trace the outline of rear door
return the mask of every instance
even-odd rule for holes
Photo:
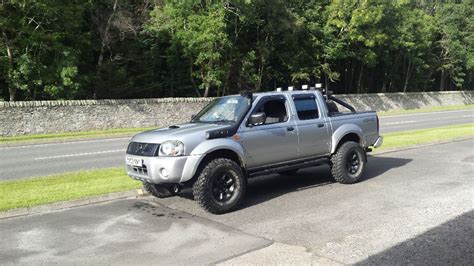
[[[267,118],[264,124],[256,126],[250,126],[245,119],[245,124],[241,133],[241,142],[245,150],[247,165],[249,168],[278,163],[297,159],[298,153],[298,141],[294,117],[291,116],[290,107],[286,97],[282,95],[263,96],[257,103],[251,113],[265,112]]]
[[[299,140],[298,146],[299,148],[299,158],[305,158],[315,156],[330,154],[330,125],[326,118],[320,112],[321,108],[318,108],[318,102],[315,94],[309,93],[303,94],[295,94],[291,96],[295,107]]]

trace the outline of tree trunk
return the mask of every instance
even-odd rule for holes
[[[363,63],[362,65],[361,63],[361,69],[359,75],[357,90],[357,93],[358,95],[361,91],[361,83],[364,67]]]
[[[406,93],[407,91],[408,83],[410,75],[411,69],[411,61],[412,60],[408,59],[408,65],[405,79],[403,92]]]
[[[350,77],[349,84],[349,89],[348,93],[352,93],[353,85],[353,81],[354,73],[356,65],[356,63],[352,64]]]
[[[259,71],[258,69],[259,75],[258,80],[256,86],[256,91],[260,91],[261,89],[263,77],[263,72],[265,61],[264,57],[265,56],[261,55],[260,60]]]
[[[205,90],[203,97],[208,97],[209,93],[210,87],[209,85],[206,85]]]
[[[109,44],[109,35],[110,27],[112,20],[117,8],[117,4],[118,0],[115,0],[114,3],[113,7],[112,12],[107,20],[107,23],[105,27],[104,32],[102,35],[101,42],[101,46],[99,55],[97,63],[97,76],[100,80],[100,76],[101,69],[103,62],[104,59],[105,49]],[[94,90],[93,97],[95,99],[97,99],[98,87],[96,86]]]
[[[398,52],[395,58],[395,60],[393,64],[391,72],[389,76],[389,83],[388,92],[392,92],[393,83],[393,79],[396,71],[396,69],[400,56],[400,54],[402,53]]]
[[[220,96],[224,96],[226,93],[228,86],[231,74],[232,66],[232,65],[231,63],[227,72],[226,78],[224,83],[222,91],[222,95]]]
[[[445,81],[446,77],[444,76],[446,76],[445,71],[446,70],[442,69],[441,74],[440,85],[439,89],[440,91],[444,91],[445,85]]]
[[[193,77],[193,64],[190,59],[189,66],[189,71],[190,79],[195,90],[197,96],[200,97],[201,97],[201,95],[199,91],[198,87]]]
[[[6,33],[3,30],[2,33],[6,49],[8,60],[8,69],[7,73],[10,73],[13,69],[13,54],[10,46],[8,41]],[[8,82],[9,96],[9,100],[11,101],[15,101],[16,99],[16,87],[10,82]],[[9,80],[9,78],[6,79]]]

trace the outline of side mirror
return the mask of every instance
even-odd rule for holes
[[[262,112],[257,113],[251,114],[250,118],[249,119],[249,124],[252,126],[260,125],[265,123],[266,119],[266,114]]]
[[[192,115],[191,116],[191,120],[195,120],[193,119],[197,116],[194,114]]]

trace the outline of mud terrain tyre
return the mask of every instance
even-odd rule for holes
[[[245,194],[247,182],[246,183],[246,178],[240,166],[232,160],[225,158],[218,158],[209,162],[202,170],[193,186],[193,192],[194,198],[202,208],[211,213],[220,214],[232,211],[239,205]]]
[[[349,141],[342,144],[337,151],[331,158],[331,173],[333,178],[338,182],[344,184],[349,184],[356,183],[362,177],[366,167],[366,153],[362,147],[358,143],[351,141]]]
[[[164,198],[171,197],[177,195],[177,193],[172,189],[174,188],[170,185],[166,185],[154,184],[146,182],[143,182],[144,189],[152,195],[158,198]]]

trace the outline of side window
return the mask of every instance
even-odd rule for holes
[[[265,125],[279,123],[288,121],[288,117],[284,99],[272,99],[266,101],[254,110],[253,113],[263,112],[266,116]]]
[[[306,120],[319,118],[318,108],[317,107],[316,102],[314,98],[297,98],[293,100],[295,101],[294,102],[299,120]]]

